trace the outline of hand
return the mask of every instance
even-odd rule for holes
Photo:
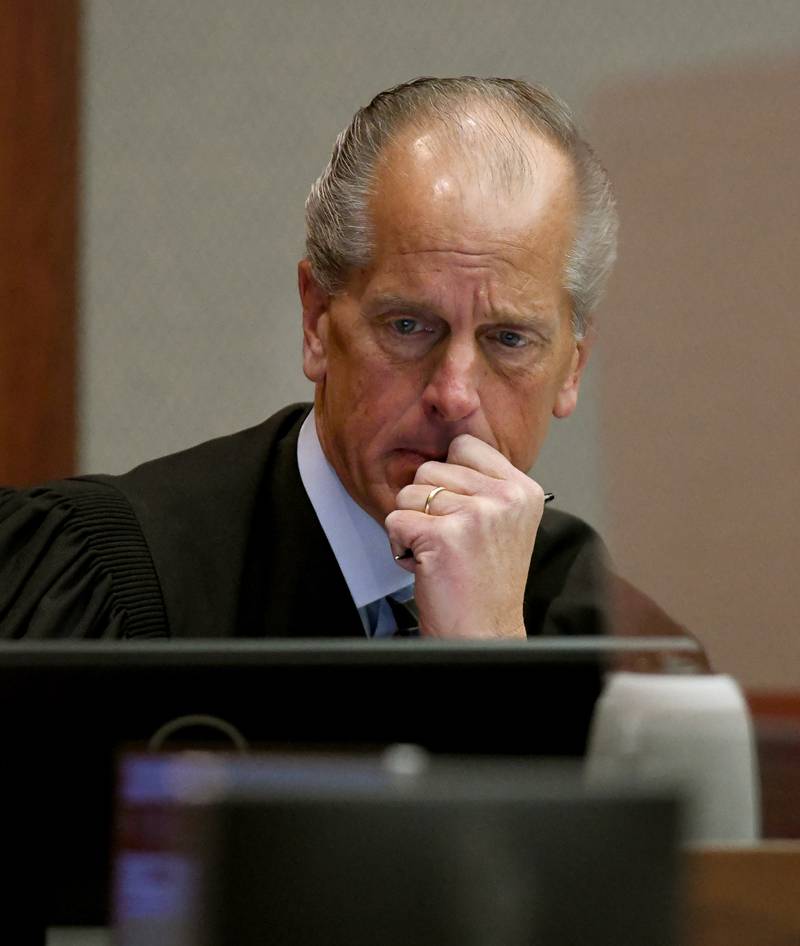
[[[398,563],[415,574],[415,593],[423,636],[460,639],[525,638],[523,599],[535,537],[543,511],[544,495],[540,486],[510,463],[500,452],[472,435],[463,434],[452,440],[446,462],[428,461],[419,466],[413,483],[398,491],[397,508],[384,520],[393,551],[397,555],[410,548],[414,556]],[[427,516],[423,511],[429,494],[435,486],[445,487],[432,498]]]

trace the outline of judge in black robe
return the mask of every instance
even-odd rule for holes
[[[253,428],[145,464],[124,475],[81,477],[22,491],[0,488],[0,637],[61,638],[364,637],[363,626],[340,569],[301,482],[297,462],[297,437],[310,405],[292,405]],[[568,514],[547,507],[538,530],[525,594],[524,613],[527,634],[598,634],[607,623],[606,572],[602,542],[588,525]]]

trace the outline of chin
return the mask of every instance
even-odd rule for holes
[[[392,491],[387,488],[381,491],[381,495],[370,497],[370,507],[365,507],[367,512],[380,524],[383,525],[386,518],[389,514],[397,509],[396,500],[396,491]]]

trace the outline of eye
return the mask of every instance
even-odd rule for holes
[[[518,332],[511,330],[500,330],[494,334],[494,338],[503,346],[509,348],[522,348],[529,344],[529,340],[524,336]]]
[[[408,317],[403,317],[393,320],[392,325],[399,335],[410,335],[421,329],[419,322],[415,319]]]

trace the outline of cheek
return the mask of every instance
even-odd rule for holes
[[[373,457],[382,452],[384,442],[391,437],[402,409],[402,399],[399,395],[397,379],[394,374],[372,365],[368,371],[351,372],[346,385],[346,392],[336,392],[337,409],[344,425],[350,432],[350,441],[362,456]]]
[[[495,399],[491,409],[491,424],[501,451],[519,469],[526,471],[533,465],[547,433],[551,414],[553,397],[551,385],[544,381],[505,388],[503,396]]]
[[[510,458],[513,464],[520,470],[527,471],[532,466],[541,447],[546,430],[547,421],[538,416],[534,418],[526,418],[525,423],[521,418],[515,429],[511,454]]]

